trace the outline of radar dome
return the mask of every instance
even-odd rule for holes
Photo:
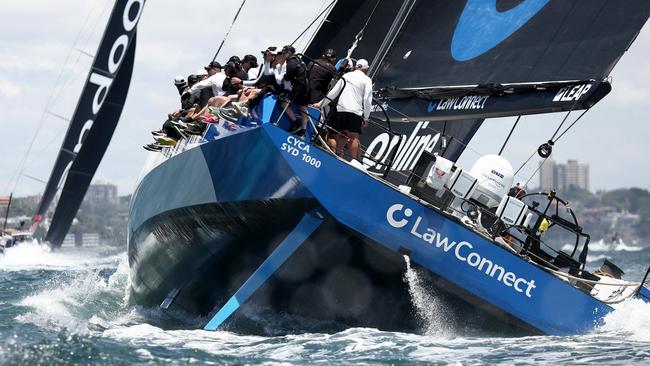
[[[514,173],[512,166],[506,159],[498,155],[486,155],[477,160],[470,172],[477,180],[477,187],[472,196],[478,202],[488,207],[497,207],[502,199],[508,192],[513,183]]]

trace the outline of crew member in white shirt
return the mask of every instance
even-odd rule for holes
[[[225,94],[224,90],[222,89],[223,83],[227,76],[222,71],[222,67],[220,63],[216,61],[212,61],[209,65],[204,68],[207,70],[209,76],[208,78],[197,83],[189,89],[189,93],[193,96],[197,95],[204,89],[210,87],[212,88],[212,92],[214,96],[221,96]]]
[[[372,81],[366,74],[369,68],[368,60],[360,59],[356,63],[354,71],[344,74],[321,102],[313,106],[323,108],[338,97],[337,111],[331,127],[338,131],[336,138],[328,141],[339,156],[343,156],[344,147],[349,138],[350,144],[349,151],[351,158],[359,160],[359,139],[362,127],[366,127],[371,110],[372,100]]]

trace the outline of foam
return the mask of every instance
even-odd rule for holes
[[[650,304],[640,299],[630,299],[618,304],[613,305],[614,311],[605,316],[603,325],[598,330],[602,332],[613,333],[618,334],[622,333],[630,339],[634,340],[647,342],[650,341]]]
[[[13,247],[5,249],[4,255],[0,255],[0,270],[7,271],[40,270],[40,269],[51,270],[67,270],[74,269],[83,270],[91,268],[114,268],[114,264],[123,254],[117,254],[105,256],[106,252],[115,249],[108,247],[78,248],[63,248],[52,251],[49,246],[40,244],[35,240],[32,242],[25,242]]]
[[[117,270],[108,278],[102,277],[97,266],[98,262],[104,263],[108,260],[112,260],[111,268],[115,268],[115,257],[106,258],[100,261],[95,261],[93,269],[74,268],[74,271],[66,270],[64,274],[72,277],[70,281],[55,281],[39,291],[19,301],[18,305],[28,307],[29,311],[18,316],[16,320],[20,322],[31,323],[41,327],[65,329],[78,334],[86,334],[90,333],[89,324],[98,324],[104,326],[110,326],[110,324],[102,324],[102,319],[120,319],[120,313],[126,312],[127,301],[124,290],[128,285],[128,266],[122,253],[119,257],[121,261],[117,266]],[[86,255],[85,260],[94,259]],[[48,255],[40,258],[51,259]]]

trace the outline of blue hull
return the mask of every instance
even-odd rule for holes
[[[267,124],[202,145],[175,156],[154,169],[141,181],[132,201],[129,231],[129,254],[133,297],[139,304],[177,309],[198,315],[207,315],[235,303],[235,316],[227,324],[255,332],[261,327],[240,315],[253,309],[267,308],[279,313],[294,315],[333,330],[349,326],[365,326],[388,330],[417,331],[420,323],[402,277],[405,269],[403,254],[407,253],[427,285],[434,290],[459,323],[467,322],[467,327],[507,334],[575,334],[591,331],[612,308],[560,279],[467,229],[461,224],[313,146],[309,146],[273,125]],[[251,280],[262,265],[281,250],[283,241],[306,214],[317,211],[324,222],[300,245],[251,288]]]

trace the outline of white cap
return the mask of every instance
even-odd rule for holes
[[[206,71],[204,68],[200,68],[197,72],[196,75],[202,76],[207,75],[208,75],[207,69]]]
[[[356,63],[355,68],[363,69],[367,69],[369,68],[369,64],[367,60],[363,59],[358,59]]]
[[[174,78],[174,84],[177,85],[181,85],[186,83],[185,77],[179,75]]]

